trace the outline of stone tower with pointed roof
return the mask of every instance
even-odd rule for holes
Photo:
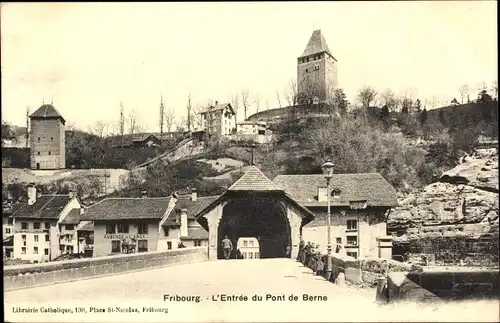
[[[50,104],[44,104],[30,116],[30,145],[31,149],[30,156],[30,161],[31,169],[47,170],[64,169],[65,165],[65,120],[59,112]]]
[[[297,87],[299,103],[303,103],[304,100],[324,102],[326,98],[327,93],[338,86],[337,75],[337,61],[332,54],[320,29],[314,30],[303,53],[298,57],[297,68]]]

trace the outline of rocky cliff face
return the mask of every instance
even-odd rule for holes
[[[472,156],[463,157],[459,165],[443,174],[438,182],[429,185],[419,192],[408,195],[400,200],[399,207],[393,210],[388,220],[388,233],[394,233],[403,240],[431,235],[454,235],[498,231],[499,206],[498,175],[498,149],[480,149]]]

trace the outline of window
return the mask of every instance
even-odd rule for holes
[[[24,254],[26,254],[26,247],[22,247],[21,249],[21,253]]]
[[[53,137],[51,137],[51,140],[53,140]],[[49,153],[50,155],[50,152]]]
[[[117,232],[120,233],[129,233],[129,225],[127,224],[118,224],[117,227]]]
[[[357,259],[357,252],[348,252],[346,253],[348,257],[349,256],[350,256],[354,258],[355,259]]]
[[[40,151],[39,152],[38,150],[37,155],[40,155]]]
[[[44,249],[44,254],[47,255],[49,255],[49,249],[47,248]]]
[[[252,248],[254,245],[254,241],[250,241],[249,243]]]
[[[347,220],[347,230],[357,230],[357,220]]]
[[[200,247],[201,245],[201,240],[194,240],[194,246],[196,247]]]
[[[39,242],[39,236],[38,235],[34,235],[34,242]]]
[[[244,247],[248,247],[248,241],[243,241],[243,245]]]
[[[356,246],[357,244],[357,236],[347,236],[347,245]]]
[[[21,229],[23,230],[27,230],[28,228],[28,223],[26,222],[21,222]]]
[[[74,230],[74,225],[72,224],[69,224],[65,225],[66,230]]]
[[[170,250],[172,249],[172,243],[173,242],[169,241],[167,243],[167,249]]]
[[[248,255],[249,255],[249,259],[253,259],[253,252],[249,252]]]
[[[308,73],[310,71],[307,69],[305,69],[305,73]]]
[[[40,222],[34,222],[34,229],[40,229],[41,225]]]
[[[6,228],[5,231],[6,234],[8,234],[12,231],[11,230],[10,228]]]
[[[111,250],[112,248],[111,252],[114,253],[120,253],[121,251],[120,247],[121,243],[121,241],[119,240],[112,240],[111,243]]]
[[[169,228],[165,227],[163,228],[164,232],[164,236],[167,237],[169,236]]]
[[[336,239],[336,243],[338,244],[342,244],[342,238],[341,237],[337,237]]]
[[[50,238],[48,234],[46,235],[45,236],[45,241],[48,242],[50,241]]]
[[[260,257],[259,252],[255,252],[255,259],[259,259]]]
[[[148,250],[148,246],[147,242],[149,241],[145,240],[138,240],[137,245],[138,243],[138,252],[147,252]]]
[[[8,224],[11,225],[13,224],[13,219],[12,218],[8,218]]]
[[[37,141],[40,141],[40,137],[36,138],[39,140]]]
[[[33,253],[36,254],[38,254],[38,247],[34,247],[33,249]]]
[[[26,241],[24,240],[26,240],[26,235],[22,235],[22,240]]]
[[[148,224],[146,223],[139,223],[138,226],[138,234],[148,234]]]
[[[114,234],[115,232],[115,225],[113,224],[106,224],[106,234]]]
[[[48,151],[48,155],[50,156],[51,155],[51,151]]]
[[[49,230],[50,228],[50,222],[45,222],[45,229]]]

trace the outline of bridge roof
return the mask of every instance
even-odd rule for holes
[[[232,186],[228,188],[228,191],[284,191],[279,188],[266,176],[255,166],[251,166],[243,175],[242,177],[235,182]]]

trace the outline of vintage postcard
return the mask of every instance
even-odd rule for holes
[[[4,316],[6,322],[448,322],[500,321],[499,248],[497,3],[493,1],[348,1],[340,2],[1,3],[2,126],[2,205]]]

